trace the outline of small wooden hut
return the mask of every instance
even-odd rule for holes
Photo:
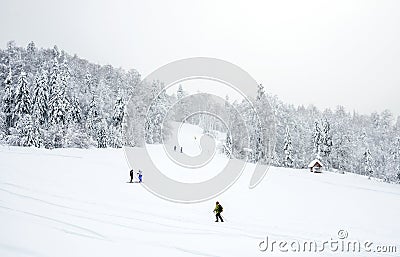
[[[307,166],[310,168],[310,172],[321,172],[321,167],[322,169],[323,165],[321,161],[317,159],[316,159],[312,161],[311,161],[309,165]]]

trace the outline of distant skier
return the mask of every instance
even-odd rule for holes
[[[175,145],[174,147],[174,151],[176,151],[177,150],[177,146]]]
[[[137,174],[138,175],[139,183],[142,183],[142,172],[140,169]]]
[[[183,153],[183,147],[180,147],[180,153]]]
[[[133,183],[133,170],[130,170],[130,183]]]
[[[219,220],[220,218],[221,222],[224,222],[221,216],[222,211],[223,213],[223,208],[219,203],[217,200],[216,205],[216,206],[213,212],[216,214],[216,221],[214,222],[218,222],[218,218]]]

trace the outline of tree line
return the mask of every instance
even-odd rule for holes
[[[329,109],[322,111],[314,106],[296,106],[284,103],[276,97],[266,93],[261,83],[252,105],[245,101],[230,101],[228,96],[222,100],[206,94],[188,95],[180,86],[176,93],[169,95],[163,89],[163,84],[159,81],[141,83],[141,75],[134,69],[127,71],[107,65],[99,65],[59,50],[56,45],[51,49],[38,49],[32,41],[27,47],[19,47],[11,40],[4,50],[0,48],[0,94],[1,100],[0,123],[0,143],[9,145],[42,147],[47,148],[75,147],[79,148],[100,147],[140,146],[146,143],[161,143],[168,135],[168,120],[189,122],[200,126],[210,133],[217,131],[227,132],[222,150],[227,156],[255,162],[268,162],[275,166],[299,168],[305,168],[312,159],[319,158],[328,169],[352,172],[393,182],[400,182],[400,119],[387,110],[367,115],[346,111],[344,107],[340,106],[333,110]],[[203,114],[187,116],[202,110],[215,113],[216,117]]]

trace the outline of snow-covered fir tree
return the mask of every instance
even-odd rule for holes
[[[264,98],[265,96],[265,90],[263,85],[262,84],[258,84],[258,88],[256,101],[257,99],[258,101]]]
[[[364,171],[366,175],[368,175],[369,179],[373,174],[374,172],[373,165],[373,161],[370,150],[371,149],[367,148],[364,153]]]
[[[113,110],[112,123],[109,127],[108,130],[108,145],[112,147],[117,148],[122,147],[123,143],[123,125],[125,113],[125,104],[122,98],[118,97],[116,102],[115,102]]]
[[[53,94],[51,94],[49,104],[49,119],[53,125],[58,125],[62,126],[67,124],[68,118],[69,103],[64,92],[61,90],[60,90],[53,91]]]
[[[97,141],[97,147],[100,148],[106,148],[107,146],[107,129],[105,121],[104,120],[100,122],[97,125],[96,131],[97,131],[96,139]]]
[[[19,143],[20,146],[31,146],[40,147],[41,143],[41,139],[38,126],[34,120],[31,115],[27,114],[21,117],[18,121],[16,125],[16,129],[20,138]]]
[[[68,125],[68,127],[65,132],[64,138],[63,147],[74,148],[90,148],[88,147],[93,146],[97,145],[95,141],[86,133],[86,129],[79,124],[77,123],[73,123]]]
[[[229,158],[232,158],[232,140],[231,136],[229,132],[228,133],[227,131],[226,136],[224,147],[224,151],[225,155]]]
[[[392,155],[394,165],[395,175],[395,180],[396,178],[399,182],[400,180],[400,137],[397,137],[395,140],[394,147]]]
[[[49,95],[51,96],[58,93],[59,85],[60,81],[59,80],[60,71],[59,73],[59,65],[57,57],[52,60],[52,66],[50,70],[49,81]]]
[[[35,83],[33,93],[33,115],[34,117],[39,123],[41,125],[47,124],[48,120],[48,76],[46,70],[42,69],[41,70],[36,76]]]
[[[5,134],[9,134],[10,132],[10,128],[13,127],[13,121],[14,101],[14,92],[12,82],[11,68],[4,82],[4,93],[2,101],[2,110],[5,116],[4,121]]]
[[[89,134],[90,135],[94,138],[96,138],[98,135],[98,130],[97,132],[98,127],[98,123],[101,122],[101,118],[97,105],[95,97],[93,97],[88,109],[87,114],[86,122],[85,126]]]
[[[69,113],[68,115],[70,124],[71,123],[75,123],[80,124],[82,120],[82,111],[77,97],[73,97],[70,102],[69,107]]]
[[[85,75],[85,82],[84,93],[92,93],[93,84],[93,80],[92,76],[88,70]]]
[[[70,72],[67,61],[66,57],[63,54],[63,61],[60,67],[59,72],[59,77],[58,90],[61,94],[65,95],[66,90],[67,90],[70,78]]]
[[[50,82],[49,80],[50,85],[49,104],[49,120],[52,125],[63,126],[67,125],[68,117],[69,102],[67,98],[65,93],[65,89],[68,79],[68,72],[64,71],[65,67],[60,71],[57,58],[54,58],[53,65],[50,76]],[[58,52],[57,48],[53,51],[57,54]]]
[[[152,96],[154,96],[153,100],[150,105],[148,111],[146,119],[145,136],[147,143],[152,144],[157,143],[161,143],[163,139],[163,122],[166,117],[167,113],[167,103],[166,94],[164,89],[160,89],[162,85],[159,84],[159,82],[153,82],[153,89]]]
[[[114,148],[119,148],[123,146],[124,142],[123,143],[122,125],[120,126],[122,127],[117,127],[112,124],[111,124],[108,129],[108,143],[107,145]]]
[[[118,97],[117,101],[115,103],[113,110],[113,115],[112,119],[113,121],[113,125],[118,128],[121,128],[124,116],[125,103],[123,101],[121,97]]]
[[[323,128],[322,129],[321,138],[322,136],[321,141],[320,150],[325,162],[327,166],[330,162],[329,156],[331,155],[333,143],[332,142],[332,137],[331,133],[330,124],[326,118],[325,118],[322,124]]]
[[[284,145],[284,150],[285,158],[284,163],[286,167],[293,167],[292,144],[291,135],[290,137],[289,127],[286,127],[286,131]]]
[[[17,119],[22,118],[24,114],[25,115],[31,114],[32,108],[31,110],[32,104],[31,98],[28,86],[27,75],[25,72],[21,72],[20,76],[19,77],[15,94],[15,106],[14,115],[15,115]]]
[[[263,159],[264,157],[264,150],[262,130],[262,125],[258,116],[257,113],[253,112],[253,116],[251,121],[250,140],[250,149],[252,149],[250,161],[253,162],[257,162]]]
[[[315,154],[317,159],[321,159],[321,147],[323,142],[323,138],[320,126],[319,125],[318,121],[315,121],[313,137],[314,153]]]
[[[176,95],[176,102],[174,106],[174,111],[175,111],[174,115],[174,119],[179,122],[183,120],[190,112],[188,108],[188,104],[187,103],[188,99],[186,98],[186,94],[184,90],[183,89],[182,85],[179,85],[178,88]]]

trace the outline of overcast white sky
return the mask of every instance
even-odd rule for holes
[[[235,1],[231,0],[217,1],[184,1],[79,1],[75,0],[63,1],[46,0],[36,1],[6,0],[1,2],[0,29],[0,45],[4,49],[8,40],[15,40],[18,45],[26,45],[32,40],[40,47],[51,47],[56,43],[60,48],[96,63],[107,64],[128,69],[133,68],[146,75],[161,66],[177,59],[201,56],[218,58],[234,63],[247,71],[269,91],[288,103],[307,105],[311,103],[321,108],[343,105],[350,111],[355,110],[364,113],[388,109],[400,116],[400,1],[393,0],[361,1]]]

